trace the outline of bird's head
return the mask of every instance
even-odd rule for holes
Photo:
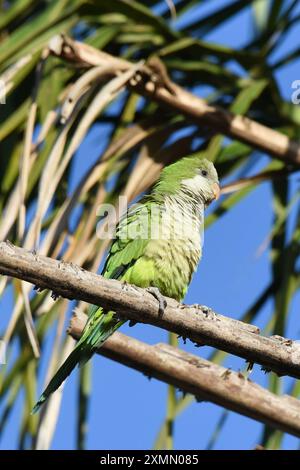
[[[172,195],[172,194],[183,193],[197,201],[201,202],[206,206],[210,204],[214,199],[218,199],[220,192],[218,177],[216,170],[212,162],[197,154],[182,158],[176,162],[164,168],[162,172],[156,188],[161,192]]]

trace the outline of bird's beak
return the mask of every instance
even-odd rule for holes
[[[216,201],[219,198],[220,194],[220,187],[218,183],[213,183],[212,187],[213,191],[213,193],[215,197]]]

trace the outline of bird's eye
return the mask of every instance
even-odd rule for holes
[[[201,172],[202,176],[206,177],[208,174],[209,173],[205,170],[202,170]]]

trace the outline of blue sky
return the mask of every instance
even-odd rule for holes
[[[249,196],[206,231],[203,259],[193,280],[186,298],[186,303],[199,303],[208,305],[224,315],[238,318],[271,281],[268,250],[259,255],[259,248],[270,231],[272,212],[271,188],[269,183],[264,183],[251,192]],[[166,404],[166,385],[155,380],[150,381],[141,374],[97,355],[93,360],[93,372],[92,393],[89,415],[89,429],[87,443],[89,449],[147,449],[152,447],[157,432],[165,414]],[[175,436],[175,449],[204,449],[223,411],[219,406],[208,403],[192,403],[176,421]],[[259,442],[262,426],[257,422],[230,412],[216,446],[217,449],[252,449]],[[77,369],[66,383],[59,421],[51,449],[73,449],[75,444],[76,403],[75,386],[78,379]],[[248,7],[232,21],[226,23],[212,34],[207,35],[204,39],[233,47],[242,47],[251,37],[253,26],[250,9]],[[106,126],[93,126],[76,155],[70,184],[73,188],[81,175],[94,161],[103,147],[108,134]],[[123,327],[122,331],[151,344],[166,340],[166,332],[147,325],[138,325],[134,328]],[[279,70],[278,79],[283,96],[289,100],[292,80],[300,79],[299,61]],[[16,444],[13,437],[20,421],[21,397],[20,397],[0,442],[0,449],[14,448]],[[298,295],[291,308],[288,336],[297,339],[299,335],[299,322],[297,318],[300,305],[300,299]],[[284,40],[274,60],[295,46],[299,40],[299,25]],[[273,305],[269,301],[260,315],[257,324],[263,326],[272,313]],[[225,365],[236,370],[245,366],[243,360],[230,356],[226,360]],[[265,386],[268,379],[256,365],[251,379]],[[195,349],[191,343],[181,346],[189,351],[207,357],[211,352],[210,348]],[[205,2],[202,15],[227,2],[219,1]],[[287,435],[284,441],[285,448],[294,449],[298,444],[297,439]],[[259,169],[268,159],[257,152],[251,157],[257,160],[254,168]],[[1,309],[9,313],[12,302],[7,294],[1,301]],[[51,336],[44,354],[43,361],[45,366],[51,350]],[[293,186],[299,185],[295,176]]]

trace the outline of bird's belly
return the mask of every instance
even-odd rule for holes
[[[157,240],[150,242],[145,252],[145,256],[153,260],[154,268],[154,274],[152,284],[159,288],[162,294],[182,301],[200,258],[201,253],[200,244],[196,245],[189,240]]]
[[[160,290],[163,295],[174,298],[179,301],[184,297],[193,274],[201,257],[201,225],[199,220],[193,217],[188,213],[183,214],[186,218],[182,218],[177,215],[174,217],[172,212],[166,210],[163,214],[159,224],[153,224],[154,228],[151,225],[151,237],[148,242],[142,255],[127,271],[123,279],[130,283],[143,287],[155,286]]]

